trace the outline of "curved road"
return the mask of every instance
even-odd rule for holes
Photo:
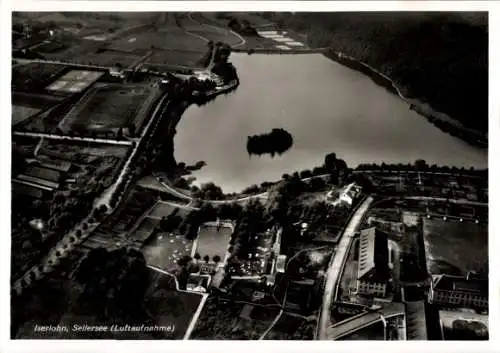
[[[346,336],[371,325],[379,321],[387,319],[395,316],[404,315],[405,311],[405,306],[401,303],[392,303],[389,305],[385,306],[379,310],[366,312],[347,319],[340,322],[327,328],[327,338],[330,340],[336,340]]]
[[[369,196],[360,204],[351,218],[344,231],[339,242],[337,249],[333,256],[327,271],[327,278],[324,291],[322,307],[318,327],[318,339],[323,340],[328,339],[327,334],[327,329],[330,323],[330,309],[332,302],[337,295],[339,285],[342,272],[347,256],[350,244],[365,214],[373,201],[373,197]]]

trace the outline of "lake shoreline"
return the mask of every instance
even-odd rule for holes
[[[385,88],[390,92],[398,97],[409,105],[410,109],[415,111],[420,115],[427,119],[431,123],[442,131],[460,139],[476,147],[486,149],[488,148],[488,138],[478,131],[466,128],[456,120],[439,111],[433,109],[430,105],[415,98],[410,98],[406,96],[401,92],[401,88],[387,76],[369,65],[343,53],[332,49],[322,54],[329,59],[337,62],[342,65],[365,74],[373,80],[376,84]]]

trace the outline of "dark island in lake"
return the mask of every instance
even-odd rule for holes
[[[280,155],[289,149],[293,144],[293,138],[291,134],[285,130],[281,128],[275,128],[269,133],[262,134],[258,135],[248,136],[247,145],[247,151],[249,155],[255,154],[260,156],[260,155],[268,153],[273,157],[277,153]]]

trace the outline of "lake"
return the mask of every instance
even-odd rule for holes
[[[177,133],[174,140],[176,161],[191,164],[202,159],[207,165],[194,173],[197,185],[211,181],[220,186],[226,192],[237,192],[253,184],[280,179],[283,174],[308,169],[322,164],[325,155],[330,152],[345,160],[351,168],[361,163],[412,163],[417,159],[423,158],[430,164],[483,168],[487,166],[487,150],[476,148],[441,131],[415,112],[396,96],[376,84],[368,77],[328,59],[320,54],[282,55],[252,55],[233,53],[230,58],[238,71],[241,83],[236,91],[226,96],[220,96],[214,101],[202,107],[192,106],[185,112],[177,128]],[[269,132],[274,128],[283,128],[292,134],[294,143],[290,150],[279,156],[248,156],[246,148],[247,136]]]

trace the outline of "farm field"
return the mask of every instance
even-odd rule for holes
[[[198,50],[203,51],[206,47],[206,41],[194,35],[190,35],[183,29],[171,26],[171,27],[158,28],[155,32],[151,31],[133,34],[124,38],[113,41],[107,48],[109,50],[114,50],[126,52],[133,52],[137,50],[151,49],[182,50]]]
[[[425,249],[428,271],[431,274],[449,274],[466,275],[467,272],[472,271],[480,272],[484,274],[488,274],[488,230],[487,225],[468,222],[462,222],[444,221],[440,219],[424,219],[423,226]]]
[[[128,128],[133,124],[136,132],[138,131],[147,115],[148,110],[159,95],[159,90],[146,85],[128,85],[100,84],[93,87],[76,105],[65,117],[60,123],[59,127],[63,132],[67,132],[75,130],[94,131],[113,131],[123,128]]]
[[[151,66],[156,67],[164,65],[172,65],[192,67],[197,67],[201,66],[198,64],[200,60],[204,55],[204,51],[182,50],[154,50],[154,53],[145,61],[145,65],[151,67]]]
[[[89,64],[100,66],[106,66],[110,67],[119,64],[126,68],[130,66],[139,60],[143,54],[141,53],[129,53],[113,51],[106,51],[102,52],[94,53],[89,53],[85,55],[85,60],[87,60]]]
[[[225,301],[215,297],[210,297],[207,301],[203,309],[191,336],[192,339],[209,340],[217,340],[224,339],[228,340],[251,339],[258,339],[266,330],[279,312],[279,309],[268,307],[264,308],[247,304]]]
[[[212,257],[217,255],[223,260],[225,256],[226,250],[229,245],[229,241],[232,233],[232,230],[228,227],[221,226],[218,231],[216,225],[209,225],[205,224],[200,227],[195,245],[194,251],[200,254],[202,257],[206,255]]]
[[[189,32],[203,37],[216,42],[222,42],[233,46],[241,43],[241,39],[236,35],[232,33],[228,27],[224,24],[211,24],[208,20],[204,18],[204,14],[200,13],[193,13],[187,18],[182,21],[184,29]]]

